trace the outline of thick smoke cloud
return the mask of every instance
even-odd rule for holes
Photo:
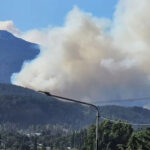
[[[14,21],[9,20],[11,21],[0,21],[0,30],[5,30],[17,36],[19,36],[21,34],[19,30],[20,29],[17,29],[13,22]]]
[[[41,46],[41,53],[36,59],[30,62],[25,62],[20,73],[13,74],[12,79],[12,83],[37,90],[44,90],[57,94],[74,98],[78,98],[97,103],[98,100],[99,104],[101,100],[114,99],[119,99],[136,97],[149,96],[150,84],[149,68],[150,62],[149,63],[150,33],[150,21],[149,17],[150,11],[150,0],[120,0],[118,4],[112,21],[105,19],[97,18],[76,8],[73,9],[68,15],[65,23],[63,27],[56,27],[30,31],[23,35],[23,38],[32,42],[39,43]]]

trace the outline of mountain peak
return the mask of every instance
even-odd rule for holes
[[[16,72],[20,72],[22,66],[24,62],[25,61],[34,59],[39,53],[40,50],[39,49],[38,45],[31,43],[20,38],[16,37],[11,33],[8,33],[10,32],[4,30],[0,30],[0,82],[5,83],[10,83],[10,78],[12,74]]]
[[[14,38],[13,34],[12,34],[9,32],[5,30],[0,30],[0,39],[10,39]]]

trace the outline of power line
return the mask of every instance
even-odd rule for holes
[[[143,97],[139,98],[133,98],[121,99],[107,100],[103,101],[99,101],[99,103],[107,103],[122,102],[126,102],[131,101],[129,102],[137,101],[141,101],[150,100],[150,97]],[[104,120],[110,120],[112,122],[118,123],[116,122],[118,122],[131,125],[136,126],[150,126],[150,124],[142,124],[134,123],[130,123],[123,121],[118,120],[116,121],[117,120],[112,120],[113,119],[106,118],[102,116],[100,118]]]
[[[105,100],[101,101],[97,101],[94,103],[107,103],[120,102],[126,102],[131,101],[129,102],[137,101],[141,101],[150,100],[150,97],[143,97],[139,98],[134,98],[120,99],[107,100],[103,101]]]

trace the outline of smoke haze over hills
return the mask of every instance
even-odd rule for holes
[[[41,53],[36,59],[30,62],[27,62],[23,65],[21,73],[13,74],[12,79],[12,83],[37,90],[46,90],[54,93],[71,97],[84,99],[91,102],[110,99],[119,99],[137,97],[149,96],[150,85],[149,64],[150,32],[149,34],[150,22],[149,18],[150,10],[150,0],[120,0],[117,5],[113,20],[110,20],[102,18],[95,18],[92,14],[84,12],[76,7],[72,11],[68,13],[64,26],[60,27],[49,27],[44,29],[38,30],[37,29],[29,31],[21,35],[22,38],[31,42],[37,43],[41,45]]]

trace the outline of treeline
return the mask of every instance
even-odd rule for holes
[[[120,122],[116,122],[114,123],[108,120],[103,122],[99,125],[99,146],[98,144],[99,150],[150,150],[150,128],[139,128],[139,129],[135,131],[130,124],[128,124]],[[87,137],[85,139],[84,145],[82,149],[83,150],[94,150],[95,146],[95,127],[93,124],[88,131]]]
[[[0,125],[0,149],[11,150],[44,150],[47,148],[55,149],[57,147],[61,148],[61,143],[62,145],[63,143],[62,148],[66,148],[68,146],[68,142],[71,134],[72,135],[73,134],[72,129],[69,129],[69,127],[57,125],[39,125],[33,126],[33,125],[28,128],[24,129],[22,129],[14,124],[2,124],[4,125]]]
[[[30,127],[30,129],[26,130],[7,129],[6,127],[5,130],[0,130],[0,141],[1,149],[10,150],[64,150],[68,150],[66,149],[75,150],[94,150],[95,148],[95,125],[93,125],[88,129],[83,129],[79,131],[75,131],[69,130],[64,127],[58,126],[52,126],[48,125],[43,127],[39,126],[35,127]],[[108,120],[99,124],[99,142],[98,149],[101,150],[149,150],[150,148],[150,128],[139,128],[138,130],[134,130],[130,124],[128,124],[120,122],[116,122],[114,123]]]

